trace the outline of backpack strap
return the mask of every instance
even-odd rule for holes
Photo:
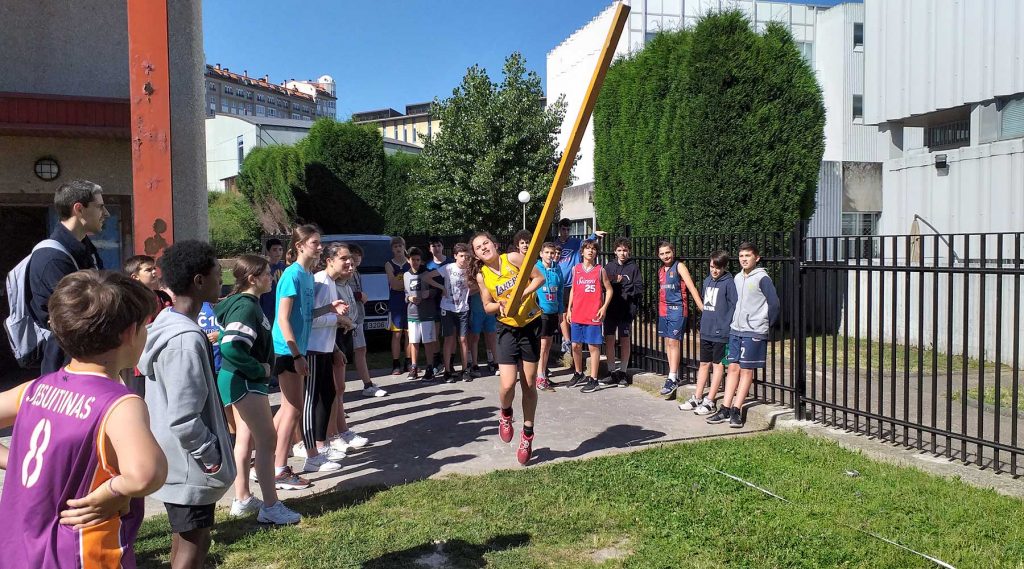
[[[53,249],[61,252],[70,258],[75,267],[76,271],[81,270],[74,256],[58,241],[53,239],[45,239],[37,244],[32,250],[32,254],[41,249]]]

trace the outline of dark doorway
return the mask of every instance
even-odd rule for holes
[[[4,237],[4,246],[0,247],[0,275],[4,276],[5,282],[7,273],[16,266],[18,262],[31,252],[34,245],[47,237],[47,222],[48,208],[44,206],[0,206],[0,220],[2,220]],[[19,368],[10,350],[5,331],[4,339],[0,346],[0,390],[9,387],[15,382],[34,375],[33,371]],[[5,289],[3,289],[3,300],[0,304],[0,318],[5,319],[10,314]]]

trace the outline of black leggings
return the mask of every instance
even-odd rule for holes
[[[315,441],[325,441],[332,407],[336,394],[333,373],[333,354],[325,353],[309,352],[310,375],[306,378],[302,419],[302,430],[303,442],[307,449],[315,447]]]

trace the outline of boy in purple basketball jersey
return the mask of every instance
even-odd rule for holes
[[[0,567],[30,567],[135,568],[133,545],[143,516],[142,497],[156,491],[165,481],[167,461],[150,431],[147,408],[142,400],[118,381],[119,371],[135,367],[147,336],[145,324],[157,309],[152,292],[125,275],[89,270],[63,277],[49,301],[50,325],[61,346],[72,359],[66,367],[0,394],[0,427],[14,425],[10,448],[0,446],[0,466],[7,470],[0,500],[0,517],[6,526],[0,534]]]

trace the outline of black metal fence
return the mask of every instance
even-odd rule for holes
[[[685,262],[699,291],[708,271],[708,256],[718,248],[735,257],[740,243],[749,240],[760,248],[761,263],[775,282],[782,304],[782,315],[771,328],[766,368],[757,375],[756,396],[763,401],[793,407],[797,416],[944,457],[1019,476],[1024,473],[1021,410],[1024,400],[1020,383],[1022,290],[1022,233],[935,235],[805,237],[803,225],[791,232],[673,237],[677,258]],[[656,334],[657,304],[658,237],[633,237],[632,254],[645,279],[645,294],[633,327],[632,366],[658,374],[668,371],[663,342]],[[699,362],[699,311],[690,298],[687,333],[682,346],[681,377],[693,379]],[[613,260],[614,239],[610,236],[601,242],[603,261]],[[408,238],[409,245],[426,246],[426,238]],[[448,248],[464,236],[443,239]]]

